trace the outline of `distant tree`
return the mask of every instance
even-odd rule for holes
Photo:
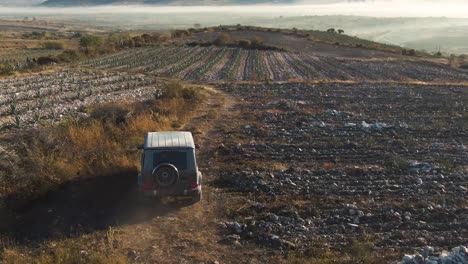
[[[213,42],[213,44],[217,46],[225,46],[230,40],[231,42],[231,37],[230,35],[226,33],[221,33]]]
[[[326,31],[329,33],[336,33],[336,30],[333,28],[331,28]]]
[[[85,53],[89,53],[91,51],[96,51],[99,46],[100,46],[102,42],[102,38],[99,36],[92,35],[88,35],[80,38],[80,46],[85,49]]]
[[[88,35],[80,38],[80,46],[85,48],[94,47],[95,47],[101,44],[102,40],[102,38],[98,36],[92,35]]]
[[[344,30],[340,29],[338,31],[339,34],[344,34]]]
[[[201,28],[201,24],[199,23],[195,23],[194,26],[194,28]]]
[[[406,53],[410,56],[416,56],[416,51],[417,50],[412,49],[408,50],[408,53]]]

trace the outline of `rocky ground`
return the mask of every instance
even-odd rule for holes
[[[466,198],[468,191],[468,140],[467,89],[463,86],[441,86],[378,84],[263,84],[225,85],[220,89],[240,99],[234,117],[223,124],[222,129],[226,136],[219,144],[216,154],[217,161],[226,164],[214,184],[239,196],[242,201],[236,208],[229,211],[230,221],[220,224],[229,243],[241,245],[253,243],[281,250],[295,249],[304,252],[312,247],[337,249],[348,247],[356,241],[369,241],[377,254],[400,256],[404,253],[418,252],[423,247],[432,245],[438,253],[468,243],[468,206]],[[465,248],[458,248],[456,254],[464,252]]]

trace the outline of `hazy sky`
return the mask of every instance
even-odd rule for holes
[[[303,5],[275,6],[263,6],[258,8],[252,7],[233,7],[227,6],[211,7],[207,6],[201,7],[123,7],[93,7],[85,8],[81,7],[76,9],[70,8],[66,9],[48,8],[41,9],[31,8],[10,8],[4,7],[0,8],[0,14],[29,13],[33,14],[48,13],[80,13],[84,12],[89,13],[132,13],[136,12],[149,13],[162,13],[173,12],[177,13],[194,12],[224,12],[257,13],[288,16],[313,15],[337,15],[335,14],[387,17],[459,17],[468,18],[468,0],[369,0],[365,1],[353,0],[342,1],[338,0],[325,1],[323,0],[305,0]],[[20,3],[29,2],[40,2],[40,0],[0,0],[0,5],[5,5],[12,2]]]

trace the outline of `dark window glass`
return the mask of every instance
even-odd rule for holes
[[[178,151],[163,151],[159,152],[155,152],[154,155],[154,165],[155,167],[162,163],[169,163],[173,165],[179,170],[183,170],[187,169],[187,154],[186,152]]]

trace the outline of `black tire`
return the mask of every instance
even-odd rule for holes
[[[178,171],[176,167],[170,164],[165,164],[159,166],[154,170],[153,175],[155,182],[161,187],[168,187],[173,185],[177,183],[178,181],[179,175]]]

